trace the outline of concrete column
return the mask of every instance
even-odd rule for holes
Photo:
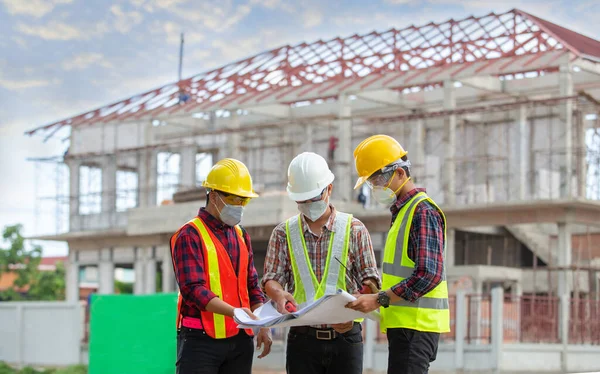
[[[519,192],[518,196],[520,200],[525,200],[528,194],[528,181],[527,174],[528,170],[529,152],[530,147],[528,143],[529,139],[528,131],[529,133],[527,118],[527,105],[521,105],[519,111],[518,134],[518,175],[517,184],[518,182]]]
[[[66,291],[65,289],[66,302],[77,302],[79,299],[79,270],[78,253],[74,250],[70,248],[68,258],[68,262],[66,265],[66,276],[65,283]]]
[[[560,270],[558,274],[558,296],[560,300],[559,319],[559,335],[563,344],[568,344],[568,335],[570,303],[571,294],[570,279],[570,272],[566,270]],[[558,222],[558,265],[563,269],[572,265],[572,245],[571,228],[570,224],[563,222]]]
[[[162,292],[167,293],[175,291],[175,278],[171,256],[169,247],[165,249],[163,256],[162,265]]]
[[[445,265],[446,271],[450,267],[455,266],[455,258],[456,247],[455,240],[456,230],[452,229],[448,229],[446,234],[445,257]]]
[[[227,133],[226,142],[226,147],[227,153],[225,157],[237,159],[241,161],[241,156],[242,158],[240,147],[240,135],[239,131],[235,132]],[[240,127],[240,121],[239,116],[236,110],[232,110],[230,117],[230,122],[228,127],[233,130],[238,130]]]
[[[135,295],[143,294],[145,289],[145,283],[144,285],[145,277],[145,265],[144,267],[145,257],[144,248],[135,247],[134,250],[135,255],[134,266],[134,273],[135,275],[134,280],[133,291]]]
[[[105,248],[100,251],[100,260],[98,268],[99,276],[99,285],[98,294],[114,294],[114,266],[112,252],[112,248]]]
[[[102,212],[110,214],[116,211],[116,174],[117,170],[116,155],[110,155],[105,158],[103,162],[102,169]]]
[[[411,125],[410,138],[410,142],[408,145],[409,150],[408,158],[411,160],[412,166],[411,172],[413,172],[412,177],[416,182],[423,181],[426,173],[425,162],[425,127],[423,119],[418,119]],[[437,171],[435,171],[436,175]]]
[[[157,151],[149,149],[148,150],[144,150],[139,153],[138,162],[138,206],[143,207],[153,206],[157,205]]]
[[[573,124],[572,119],[573,107],[574,105],[573,100],[567,100],[560,105],[560,115],[562,127],[560,133],[564,148],[564,154],[559,158],[562,166],[560,173],[561,180],[560,185],[560,198],[572,197],[573,156],[572,133],[572,128]],[[561,64],[559,70],[559,86],[560,96],[573,96],[572,65],[568,62]]]
[[[180,154],[180,173],[179,190],[184,190],[194,188],[196,185],[196,161],[197,147],[193,146],[186,146],[181,149]]]
[[[491,358],[491,367],[495,373],[501,370],[503,343],[503,316],[504,294],[504,290],[500,287],[494,287],[491,292],[491,349],[492,353]]]
[[[587,194],[587,177],[588,167],[586,157],[587,159],[587,146],[586,142],[587,120],[584,118],[585,114],[580,111],[579,112],[577,127],[577,143],[576,147],[578,151],[577,154],[577,161],[579,173],[577,182],[578,192],[577,197],[582,198],[586,198]]]
[[[467,324],[467,315],[466,290],[458,290],[456,294],[456,301],[455,305],[456,309],[454,318],[455,320],[455,354],[456,370],[464,370],[464,349]]]
[[[155,249],[151,247],[146,249],[147,257],[146,255],[145,270],[144,274],[145,278],[144,282],[145,288],[145,294],[156,294],[156,281],[157,265],[155,257]]]
[[[80,168],[81,164],[78,160],[66,160],[66,163],[69,168],[70,181],[69,184],[69,207],[70,217],[73,217],[79,215],[79,202],[80,180]],[[74,222],[70,219],[71,224]]]
[[[445,117],[445,122],[444,126],[445,130],[444,137],[445,156],[444,165],[442,166],[444,178],[444,205],[451,205],[455,203],[456,194],[455,189],[455,180],[456,168],[455,164],[456,144],[456,115],[450,115]],[[444,109],[449,110],[454,110],[456,107],[456,101],[454,83],[450,80],[445,80],[443,84],[444,92]]]
[[[522,284],[519,282],[514,282],[512,289],[512,301],[514,306],[515,304],[517,318],[516,323],[516,338],[517,342],[521,342],[521,314],[522,292],[523,294]]]
[[[483,297],[483,283],[481,279],[474,279],[474,291],[470,298],[468,298],[469,322],[469,332],[470,337],[476,337],[474,344],[471,340],[471,344],[478,345],[482,343],[479,341],[481,336],[481,316]]]
[[[363,365],[363,369],[375,369],[375,361],[374,363],[375,355],[375,350],[378,328],[378,324],[374,321],[367,318],[365,321],[365,340],[364,344]]]
[[[337,198],[344,201],[351,201],[353,194],[353,185],[351,180],[353,164],[352,132],[351,109],[350,101],[347,95],[340,95],[338,98],[339,109],[338,107],[338,119],[337,124],[338,130],[337,134],[338,140],[338,145],[335,152],[334,172],[336,177],[334,192],[337,191]]]
[[[314,152],[313,141],[313,126],[310,124],[306,124],[304,127],[305,133],[304,131],[305,140],[304,144],[305,144],[304,148],[302,151],[310,152]]]

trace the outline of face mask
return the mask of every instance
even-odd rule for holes
[[[219,212],[219,217],[221,221],[225,224],[229,226],[235,226],[240,223],[243,215],[244,206],[236,206],[225,204],[219,194],[219,199],[223,202],[224,206],[220,211],[217,209]]]
[[[395,203],[397,199],[396,194],[411,178],[407,178],[405,182],[402,183],[396,191],[390,190],[389,186],[392,182],[395,175],[395,172],[390,181],[385,187],[379,186],[374,186],[372,189],[372,195],[375,200],[379,203],[383,205],[387,208],[391,206]]]
[[[299,211],[309,219],[314,222],[320,218],[325,212],[327,208],[328,204],[325,200],[319,200],[321,201],[299,204],[298,207]]]

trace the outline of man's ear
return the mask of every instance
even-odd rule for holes
[[[399,179],[403,179],[401,178],[406,177],[406,173],[404,169],[400,167],[399,167],[395,170],[395,173],[399,174],[398,175]]]

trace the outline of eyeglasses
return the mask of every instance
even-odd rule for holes
[[[223,202],[229,205],[244,206],[245,206],[250,202],[251,198],[249,197],[243,197],[218,191],[217,193],[219,193],[222,197]]]
[[[383,173],[379,172],[374,174],[367,179],[366,183],[370,188],[377,187],[385,186],[388,182],[392,176],[395,170],[391,170]]]
[[[322,200],[323,195],[326,190],[326,187],[319,195],[311,199],[306,200],[302,201],[297,201],[297,204],[302,204],[312,202],[316,202]]]

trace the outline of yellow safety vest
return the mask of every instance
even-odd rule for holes
[[[403,299],[392,304],[387,308],[380,308],[382,320],[380,324],[381,331],[385,333],[388,328],[407,328],[422,331],[444,333],[450,331],[450,320],[448,300],[448,289],[446,279],[446,272],[444,267],[442,281],[432,290],[413,303]],[[382,285],[384,290],[393,286],[412,275],[415,269],[415,263],[408,257],[408,244],[410,230],[414,213],[418,204],[424,201],[428,201],[438,209],[444,221],[444,243],[446,242],[446,219],[444,213],[426,193],[420,192],[412,198],[403,206],[388,233],[384,250],[384,256],[382,264]],[[396,250],[401,242],[401,253],[396,256]],[[446,245],[444,244],[444,258]]]
[[[329,244],[324,275],[319,283],[312,268],[303,233],[302,222],[299,214],[286,221],[286,236],[295,285],[293,297],[301,308],[306,302],[316,300],[326,294],[334,294],[339,288],[347,292],[346,277],[346,270],[333,258],[337,257],[346,267],[348,259],[352,215],[340,212],[336,212],[334,223],[334,230],[331,234]],[[365,319],[361,318],[354,321],[361,322]]]

